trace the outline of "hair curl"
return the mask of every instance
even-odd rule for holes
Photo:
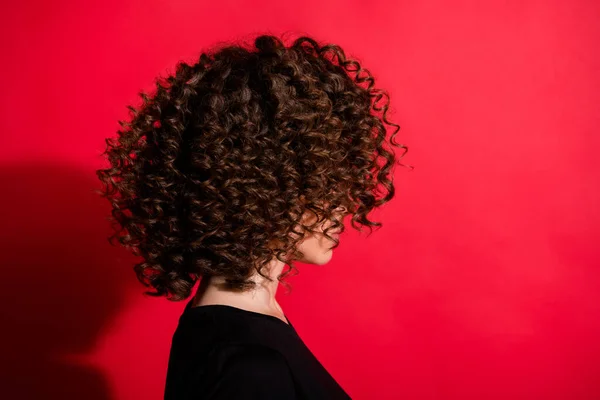
[[[393,140],[401,127],[387,120],[389,97],[386,91],[374,88],[374,77],[356,61],[348,58],[336,44],[320,45],[312,38],[302,35],[287,48],[275,35],[260,35],[254,41],[255,50],[231,44],[202,54],[193,66],[179,61],[174,75],[156,78],[156,91],[151,97],[140,91],[143,104],[137,109],[130,105],[131,122],[119,121],[118,138],[107,138],[105,152],[111,167],[95,171],[103,184],[102,196],[108,198],[112,206],[111,216],[116,232],[108,238],[112,245],[114,238],[144,260],[133,267],[142,285],[155,289],[143,293],[176,301],[187,298],[199,277],[215,275],[224,276],[230,290],[243,291],[255,287],[248,278],[256,271],[262,276],[264,267],[274,256],[291,267],[276,279],[287,286],[282,279],[297,269],[292,261],[303,254],[295,249],[297,243],[318,224],[328,220],[333,223],[323,233],[338,246],[339,242],[328,235],[329,230],[344,231],[344,225],[335,210],[343,206],[355,229],[362,231],[356,224],[370,227],[383,225],[369,220],[366,215],[394,197],[393,168],[409,149]],[[405,150],[399,158],[388,148],[384,123],[395,127],[388,143]],[[308,226],[299,222],[305,212],[315,213],[319,220]],[[285,260],[280,257],[291,251],[294,257]],[[385,196],[379,189],[380,184],[386,191]],[[273,240],[279,245],[272,249]]]

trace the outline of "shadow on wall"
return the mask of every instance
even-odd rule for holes
[[[2,277],[0,316],[2,327],[0,338],[2,397],[8,399],[73,399],[102,400],[111,398],[109,383],[100,371],[83,361],[94,345],[119,309],[126,293],[125,286],[131,272],[118,263],[118,255],[123,256],[123,249],[111,247],[106,238],[110,233],[107,219],[109,203],[91,190],[99,187],[93,172],[87,174],[73,166],[29,165],[4,165],[0,173],[3,184],[0,266]]]

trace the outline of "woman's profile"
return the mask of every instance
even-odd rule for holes
[[[394,198],[393,169],[408,148],[393,141],[400,127],[387,119],[389,97],[386,91],[375,88],[373,76],[356,61],[346,57],[340,45],[320,45],[315,39],[302,35],[288,46],[275,35],[259,35],[250,46],[226,45],[202,53],[195,64],[179,62],[175,74],[156,80],[156,92],[150,96],[141,92],[143,103],[138,109],[130,106],[131,120],[121,123],[117,138],[106,139],[109,168],[96,171],[105,188],[102,194],[111,201],[115,232],[111,237],[143,259],[133,267],[140,282],[152,290],[144,293],[174,301],[188,301],[172,339],[164,396],[166,400],[207,399],[345,399],[349,396],[304,344],[275,298],[279,283],[290,289],[285,277],[299,273],[294,261],[322,265],[329,261],[344,229],[343,219],[348,216],[353,228],[382,226],[368,219],[368,213]],[[395,154],[392,146],[405,150],[401,156]],[[386,130],[386,125],[393,127],[391,135]]]

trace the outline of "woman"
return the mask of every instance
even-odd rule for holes
[[[143,105],[138,109],[131,107],[132,121],[122,123],[118,139],[107,139],[106,153],[112,167],[96,171],[113,206],[112,216],[118,228],[112,237],[144,259],[134,269],[140,282],[153,290],[145,293],[175,301],[189,299],[172,339],[164,399],[341,399],[350,398],[304,344],[275,298],[278,286],[295,268],[294,261],[323,265],[329,261],[344,229],[343,218],[351,215],[352,226],[382,226],[366,218],[369,213],[395,196],[391,170],[399,159],[388,144],[408,150],[393,140],[400,127],[386,119],[388,93],[374,88],[374,78],[357,62],[347,58],[340,46],[332,45],[321,46],[313,39],[304,35],[288,46],[272,34],[256,37],[254,47],[226,46],[201,54],[196,64],[178,63],[175,75],[156,80],[157,90],[153,97],[142,93]],[[388,139],[384,123],[396,127]],[[191,292],[199,279],[200,283],[194,297]],[[380,198],[380,184],[387,191]]]

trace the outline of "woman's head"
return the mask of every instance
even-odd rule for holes
[[[366,218],[371,211],[389,201],[394,196],[393,167],[399,160],[389,145],[407,150],[406,146],[393,142],[400,126],[387,120],[387,93],[374,87],[374,79],[358,62],[346,58],[342,49],[335,45],[320,46],[310,37],[299,37],[289,47],[272,35],[256,37],[253,47],[230,45],[203,53],[195,64],[179,63],[174,74],[156,81],[156,91],[150,96],[141,92],[143,103],[139,108],[130,107],[132,119],[122,123],[116,139],[107,139],[106,154],[111,166],[96,173],[105,186],[102,194],[111,201],[116,230],[112,237],[144,259],[134,267],[139,281],[155,290],[147,294],[178,300],[187,298],[198,278],[204,276],[223,276],[233,290],[253,289],[253,283],[247,279],[276,257],[290,266],[280,280],[296,269],[293,260],[324,264],[332,254],[314,250],[337,247],[337,237],[331,232],[343,232],[343,216],[351,215],[352,226],[382,226]],[[395,127],[389,138],[384,123]]]

